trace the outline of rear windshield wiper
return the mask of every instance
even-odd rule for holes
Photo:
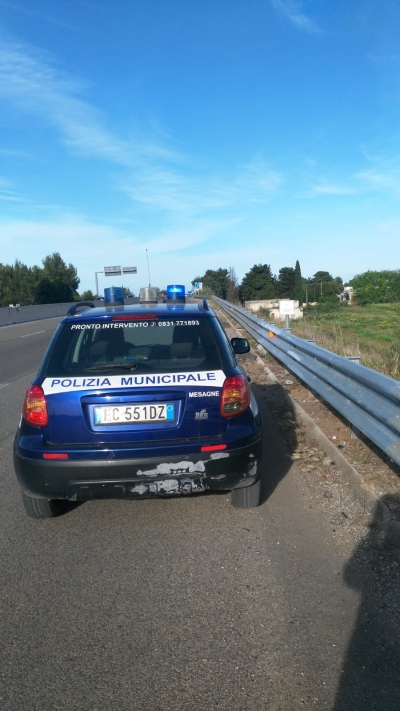
[[[133,371],[137,369],[138,365],[136,364],[120,364],[115,363],[111,364],[94,366],[87,368],[85,368],[85,372],[90,372],[112,370],[128,370]]]

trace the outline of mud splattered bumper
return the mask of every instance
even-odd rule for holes
[[[31,459],[23,456],[15,449],[14,454],[14,466],[20,486],[26,492],[39,497],[78,500],[84,500],[108,498],[141,498],[157,496],[187,495],[208,490],[228,490],[244,487],[252,484],[259,478],[262,444],[260,439],[247,446],[225,452],[218,452],[185,456],[176,456],[165,459],[127,460],[67,461]]]

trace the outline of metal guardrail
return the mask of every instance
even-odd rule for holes
[[[381,449],[395,462],[400,465],[400,382],[291,334],[286,331],[266,322],[250,313],[217,297],[213,297],[215,302],[225,311],[243,326],[250,335],[289,370],[333,407]]]

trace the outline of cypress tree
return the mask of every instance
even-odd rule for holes
[[[303,300],[303,286],[299,261],[297,259],[295,267],[295,276],[294,295],[294,299],[299,301],[299,306],[302,306]]]

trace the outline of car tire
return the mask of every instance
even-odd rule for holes
[[[261,483],[260,479],[253,484],[247,487],[231,490],[231,505],[236,508],[251,508],[256,507],[260,504]]]
[[[54,499],[44,499],[32,496],[29,495],[22,491],[22,500],[25,511],[28,516],[32,518],[52,518],[58,516],[62,511],[63,505],[63,501]]]

